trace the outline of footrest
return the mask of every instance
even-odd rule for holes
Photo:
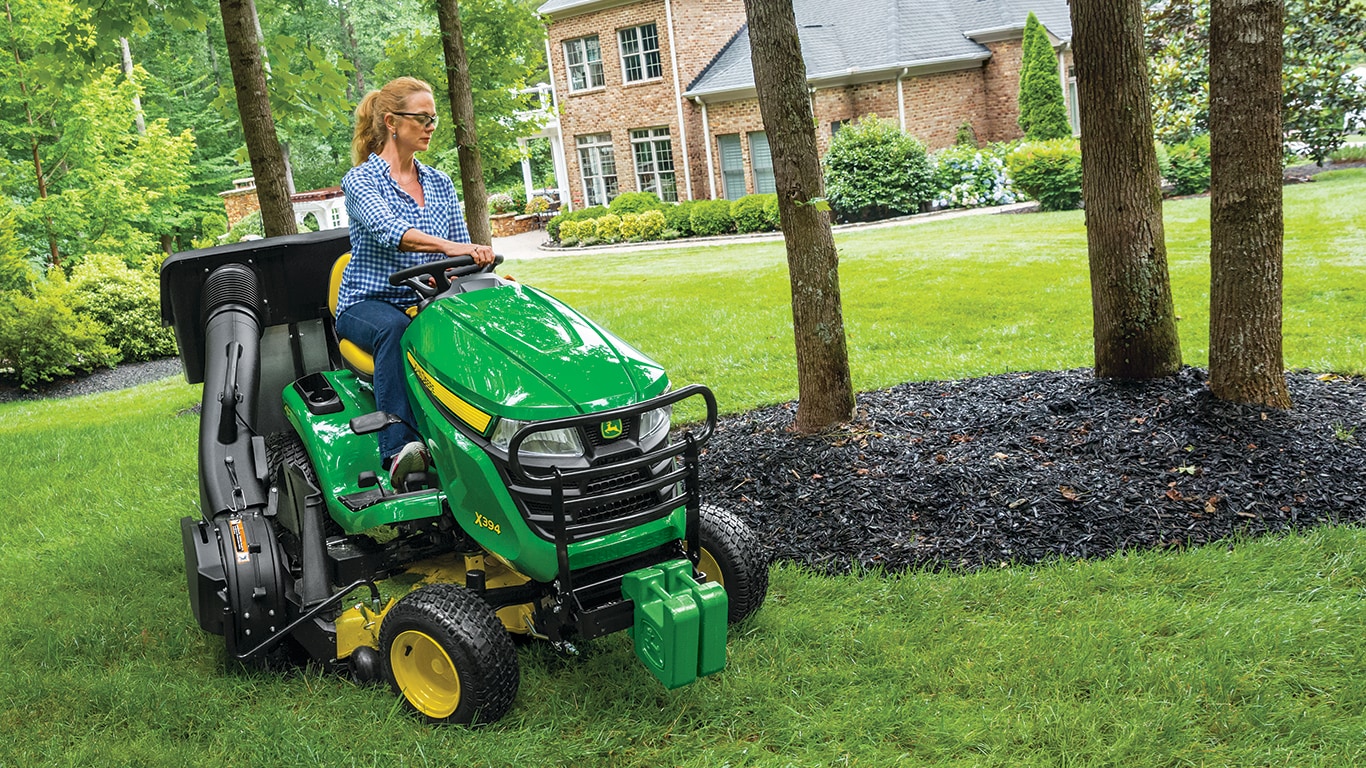
[[[714,582],[699,584],[693,577],[693,566],[688,560],[681,559],[627,573],[622,582],[622,595],[634,603],[634,623],[632,633],[637,656],[666,688],[674,689],[692,682],[698,677],[720,671],[725,665],[728,599],[723,587]]]

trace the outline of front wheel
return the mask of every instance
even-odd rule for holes
[[[728,623],[735,624],[746,619],[762,605],[766,596],[768,581],[768,559],[757,536],[747,524],[736,515],[718,506],[704,503],[700,507],[699,522],[700,557],[697,568],[706,575],[707,580],[719,583],[726,590],[729,606]]]
[[[397,694],[430,722],[473,724],[494,723],[510,709],[520,683],[515,647],[492,609],[477,595],[456,584],[434,584],[407,594],[388,611],[382,623],[379,641],[383,672]]]

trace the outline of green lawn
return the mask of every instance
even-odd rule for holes
[[[840,276],[853,378],[858,391],[909,381],[1091,365],[1092,328],[1083,215],[1080,211],[1050,214],[977,216],[910,226],[841,231],[835,239],[841,254]],[[783,243],[772,243],[542,259],[510,263],[505,270],[568,301],[663,363],[676,383],[705,382],[717,391],[723,410],[737,411],[797,397],[789,292]],[[1285,359],[1287,367],[1366,373],[1366,169],[1321,174],[1316,182],[1286,187]],[[1208,327],[1208,197],[1168,201],[1165,218],[1170,268],[1185,362],[1207,365]]]
[[[563,660],[542,645],[521,648],[522,688],[510,716],[482,731],[426,726],[399,710],[396,696],[313,669],[283,675],[226,673],[221,640],[198,631],[188,609],[177,518],[198,515],[195,457],[199,388],[171,379],[120,393],[58,401],[0,404],[0,600],[14,612],[0,627],[0,766],[551,765],[819,766],[1361,765],[1366,759],[1366,530],[1341,528],[1195,550],[959,574],[822,577],[785,564],[774,568],[769,601],[750,623],[731,632],[729,669],[676,692],[663,691],[634,659],[624,635],[587,643],[581,658]],[[918,378],[1088,364],[1089,320],[1080,214],[985,217],[841,234],[842,273],[856,384],[863,389]],[[751,245],[682,252],[566,258],[511,265],[511,272],[581,307],[670,366],[676,382],[703,381],[715,387],[728,411],[795,396],[781,245]],[[1326,370],[1363,371],[1366,170],[1287,188],[1287,363]],[[1168,237],[1187,360],[1203,363],[1206,201],[1185,199],[1168,205]]]

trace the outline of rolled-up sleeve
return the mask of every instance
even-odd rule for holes
[[[359,166],[344,176],[342,183],[346,209],[352,223],[359,223],[376,241],[396,250],[404,233],[413,228],[414,224],[395,212],[383,197],[373,176],[359,172],[363,166]]]

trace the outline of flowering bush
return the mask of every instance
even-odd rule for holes
[[[510,194],[501,192],[490,195],[488,199],[488,206],[490,214],[498,215],[502,214],[515,213],[517,209],[515,202]]]
[[[954,145],[932,155],[932,165],[934,169],[935,201],[939,207],[972,207],[1011,204],[1023,198],[1023,194],[1016,190],[1006,166],[1005,157],[1011,147],[1006,144],[996,143],[979,150],[976,146]]]
[[[545,197],[537,195],[532,197],[528,200],[524,210],[525,214],[534,215],[548,212],[550,209],[550,201]]]

